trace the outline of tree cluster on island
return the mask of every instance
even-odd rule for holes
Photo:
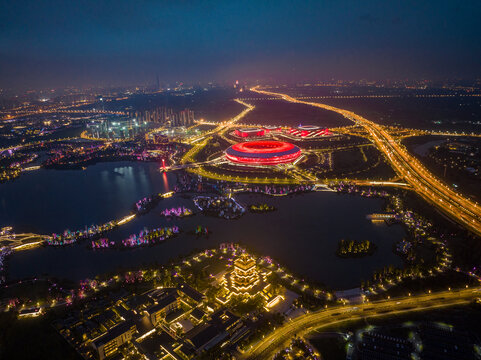
[[[372,243],[372,242],[368,240],[360,241],[352,240],[348,241],[343,239],[341,239],[338,245],[338,248],[336,254],[340,257],[360,257],[373,254],[376,249],[376,245]]]
[[[258,212],[256,213],[265,212],[271,212],[276,210],[277,209],[273,206],[270,206],[264,203],[262,204],[253,204],[249,206],[249,210],[252,212]]]

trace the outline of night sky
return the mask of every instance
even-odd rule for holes
[[[301,1],[232,1],[154,1],[138,0],[132,1],[32,0],[0,0],[0,87],[40,87],[154,84],[157,73],[163,82],[230,81],[234,79],[249,80],[253,79],[287,81],[311,79],[385,79],[426,78],[435,79],[459,77],[470,78],[481,76],[481,1],[410,1],[406,0],[394,1]]]

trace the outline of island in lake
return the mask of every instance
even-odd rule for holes
[[[264,203],[260,204],[253,204],[249,206],[249,210],[252,212],[256,213],[271,212],[276,210],[277,209],[273,206],[268,205]]]
[[[336,254],[340,257],[346,258],[355,257],[363,257],[368,255],[372,255],[376,249],[376,245],[368,240],[361,241],[351,240],[347,241],[343,239],[339,241],[338,248]]]

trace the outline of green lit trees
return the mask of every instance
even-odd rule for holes
[[[347,241],[343,239],[338,243],[337,255],[341,257],[359,257],[367,255],[371,255],[375,251],[376,247],[370,240],[358,241],[353,240]]]

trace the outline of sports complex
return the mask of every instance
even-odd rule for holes
[[[297,146],[287,142],[281,141],[252,141],[240,143],[230,146],[225,152],[225,156],[229,161],[237,164],[258,165],[276,165],[290,163],[294,162],[301,154],[301,149]]]

